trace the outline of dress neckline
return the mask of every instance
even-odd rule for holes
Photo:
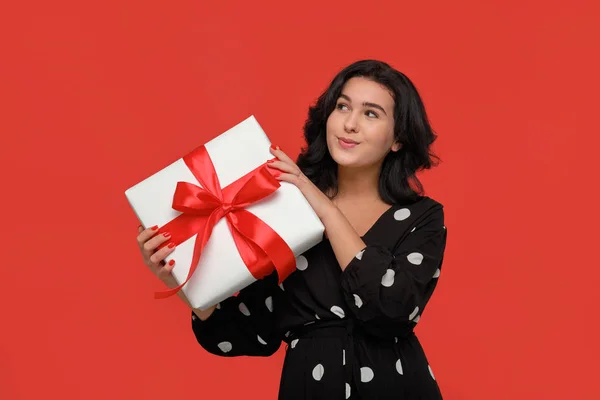
[[[376,227],[387,215],[387,214],[398,205],[394,204],[393,204],[385,210],[381,214],[374,222],[371,226],[360,238],[363,239],[369,235]],[[323,240],[325,241],[329,241],[329,240],[324,231],[323,236]]]

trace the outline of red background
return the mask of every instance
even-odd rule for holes
[[[189,312],[177,297],[156,302],[151,295],[163,286],[144,267],[135,242],[137,222],[126,201],[123,191],[253,113],[273,140],[295,158],[302,144],[301,129],[308,107],[342,67],[360,58],[380,58],[406,73],[420,89],[439,137],[435,148],[444,161],[436,170],[421,175],[428,194],[445,204],[449,238],[447,254],[439,286],[417,330],[446,399],[600,399],[598,384],[598,268],[597,156],[599,142],[597,122],[599,7],[597,1],[515,1],[343,2],[303,1],[290,4],[262,1],[109,1],[14,2],[0,5],[0,151],[2,244],[0,359],[0,399],[109,399],[276,398],[284,348],[271,358],[220,358],[205,353],[191,335]]]

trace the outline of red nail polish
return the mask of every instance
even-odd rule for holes
[[[271,159],[267,160],[267,163],[272,163],[276,160],[274,159]]]
[[[279,146],[273,145],[273,144],[270,146],[272,150],[279,150]]]
[[[173,266],[175,262],[174,260],[170,260],[168,263],[169,266]]]
[[[158,225],[156,225],[150,228],[153,230],[157,230],[158,229]]]
[[[168,232],[166,232],[162,234],[164,235],[163,236],[168,238],[169,237],[172,235]]]
[[[168,248],[172,248],[175,247],[175,243],[171,242],[168,244]]]

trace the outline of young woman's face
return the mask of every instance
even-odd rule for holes
[[[336,107],[327,119],[326,133],[328,149],[334,160],[338,165],[346,167],[366,167],[381,163],[389,151],[398,151],[401,145],[394,140],[394,100],[388,89],[376,82],[360,77],[355,77],[347,81],[343,88],[340,96],[337,100]]]

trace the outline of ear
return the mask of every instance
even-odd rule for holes
[[[392,146],[391,149],[392,152],[396,152],[400,150],[402,146],[401,142],[395,141]]]

